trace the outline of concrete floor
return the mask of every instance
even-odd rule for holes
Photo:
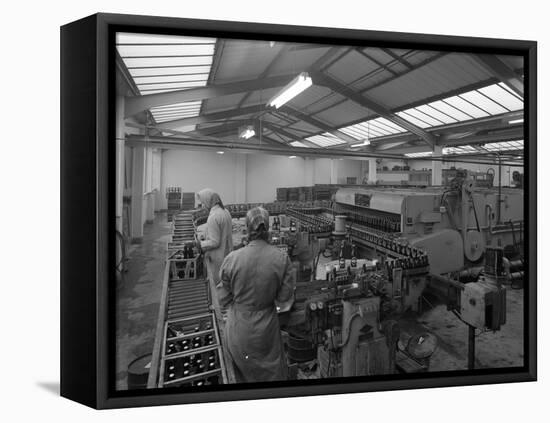
[[[117,389],[127,389],[127,369],[130,362],[136,358],[152,352],[162,286],[162,280],[166,255],[166,243],[170,240],[171,226],[166,221],[166,214],[158,214],[152,224],[145,225],[143,243],[132,246],[127,264],[128,270],[117,290]],[[437,337],[437,347],[430,360],[429,371],[460,370],[467,368],[468,328],[442,305],[437,305],[432,308],[426,307],[421,315],[408,315],[399,321],[403,339],[421,333],[429,332]],[[476,338],[476,368],[488,368],[518,366],[523,365],[523,290],[515,290],[509,289],[507,293],[507,321],[500,331],[480,333]],[[236,230],[234,235],[240,240],[241,230]],[[235,230],[240,225],[236,221]]]
[[[434,334],[437,339],[437,347],[430,359],[429,371],[462,370],[467,369],[468,335],[468,327],[453,314],[445,309],[445,305],[437,305],[429,310],[426,305],[424,312],[419,316],[410,316],[399,321],[400,328],[403,335],[400,339],[406,339],[411,336],[425,332]],[[506,324],[502,326],[500,331],[494,332],[489,331],[485,332],[476,331],[475,352],[475,368],[491,368],[523,366],[524,355],[523,334],[523,290],[515,290],[507,287],[507,309]]]
[[[117,329],[116,388],[122,390],[127,389],[127,369],[131,361],[138,357],[152,352],[161,294],[166,255],[166,246],[171,234],[171,225],[166,222],[166,213],[156,215],[153,223],[144,225],[144,234],[142,243],[132,245],[128,254],[127,270],[117,287]]]

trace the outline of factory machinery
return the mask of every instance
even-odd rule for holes
[[[506,320],[506,285],[521,286],[523,279],[523,192],[515,189],[490,189],[478,186],[464,174],[452,180],[449,187],[424,189],[344,188],[337,191],[334,198],[334,229],[324,250],[331,249],[332,258],[341,258],[328,264],[326,281],[337,281],[332,286],[319,280],[297,287],[297,300],[304,296],[302,309],[296,304],[294,309],[309,330],[307,334],[318,350],[317,358],[323,375],[377,374],[394,372],[395,365],[402,370],[413,369],[407,351],[395,353],[395,333],[399,331],[394,320],[407,310],[419,310],[423,294],[429,292],[437,295],[469,328],[468,366],[473,369],[475,353],[475,329],[497,331]],[[298,209],[287,213],[308,229],[326,221],[327,213]],[[371,259],[373,264],[356,271],[345,260],[351,257],[351,263],[359,256]],[[305,290],[307,295],[299,295],[299,290]],[[385,351],[382,337],[389,347]],[[293,323],[301,321],[295,316]]]
[[[280,323],[286,335],[290,368],[306,361],[317,365],[316,377],[330,377],[385,374],[426,370],[427,364],[411,350],[421,348],[425,338],[416,339],[411,348],[396,348],[400,330],[397,321],[406,311],[421,311],[423,294],[433,293],[470,328],[468,366],[473,369],[475,353],[475,329],[497,331],[506,321],[506,286],[521,286],[523,278],[523,195],[521,190],[480,187],[466,177],[457,177],[445,188],[408,189],[366,188],[339,188],[331,201],[295,202],[279,202],[264,204],[234,204],[226,206],[234,218],[243,218],[249,209],[261,205],[273,215],[272,243],[287,252],[297,267],[298,278],[293,305],[280,309]],[[161,313],[157,359],[157,371],[150,374],[150,386],[211,384],[216,381],[200,376],[213,361],[218,376],[217,383],[225,383],[227,378],[215,320],[209,317],[197,333],[212,335],[199,341],[199,355],[190,353],[196,326],[195,319],[186,327],[174,325],[169,315]],[[206,222],[208,211],[201,209],[176,216],[174,235],[168,246],[167,277],[172,283],[179,278],[204,277],[199,252],[184,250],[185,242],[194,239],[197,226]],[[190,265],[175,265],[174,260],[194,260],[194,272],[189,273]],[[188,368],[201,369],[196,375],[182,374]],[[165,301],[170,304],[172,287],[168,284]],[[320,255],[329,260],[319,265]],[[197,314],[183,318],[197,318]]]

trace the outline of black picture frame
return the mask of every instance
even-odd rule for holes
[[[111,14],[96,14],[61,27],[61,395],[97,409],[328,394],[532,381],[537,378],[536,323],[536,255],[537,225],[536,221],[537,59],[537,42],[527,41],[294,26]],[[114,143],[109,143],[114,133],[114,33],[125,30],[134,32],[179,33],[220,37],[310,42],[328,44],[362,44],[441,50],[468,51],[522,55],[525,59],[525,154],[526,177],[524,210],[528,212],[525,252],[529,259],[525,277],[530,281],[525,287],[525,363],[523,367],[419,374],[409,377],[394,375],[364,379],[301,382],[297,381],[264,384],[225,386],[215,390],[183,393],[174,388],[123,392],[114,390],[114,352],[113,331],[114,295],[113,287],[114,237]]]

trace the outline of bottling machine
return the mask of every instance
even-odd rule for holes
[[[249,209],[261,205],[273,215],[272,243],[288,254],[298,267],[298,281],[293,304],[280,309],[281,326],[303,350],[293,350],[289,343],[289,357],[313,359],[319,368],[318,377],[331,377],[386,374],[405,369],[423,368],[421,363],[402,363],[415,360],[398,350],[399,326],[396,321],[407,311],[420,311],[422,296],[427,292],[435,294],[469,329],[469,368],[473,367],[475,352],[475,329],[497,331],[506,321],[506,284],[523,282],[523,191],[516,189],[487,187],[459,172],[447,187],[414,188],[344,187],[337,189],[331,201],[290,201],[261,204],[226,204],[233,218],[243,218]],[[168,249],[164,314],[159,319],[155,358],[149,386],[226,383],[227,379],[221,339],[217,333],[216,322],[208,314],[208,295],[196,293],[206,288],[200,254],[185,249],[185,243],[196,236],[197,227],[208,219],[206,210],[199,209],[174,216],[174,233]],[[180,310],[186,289],[192,289],[191,298],[201,298],[201,306],[190,315]],[[190,352],[197,337],[187,331],[198,319],[207,319],[204,328],[200,325],[197,351]],[[331,260],[318,264],[320,255]]]

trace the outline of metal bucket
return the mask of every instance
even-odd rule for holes
[[[287,348],[288,346],[287,354],[289,362],[294,363],[298,363],[303,362],[310,361],[316,358],[316,349],[314,345],[308,340],[300,337],[295,336],[288,332],[288,341]]]
[[[143,389],[147,388],[147,385],[150,368],[151,366],[152,354],[146,354],[137,358],[131,362],[128,367],[127,376],[128,390],[136,389]]]

